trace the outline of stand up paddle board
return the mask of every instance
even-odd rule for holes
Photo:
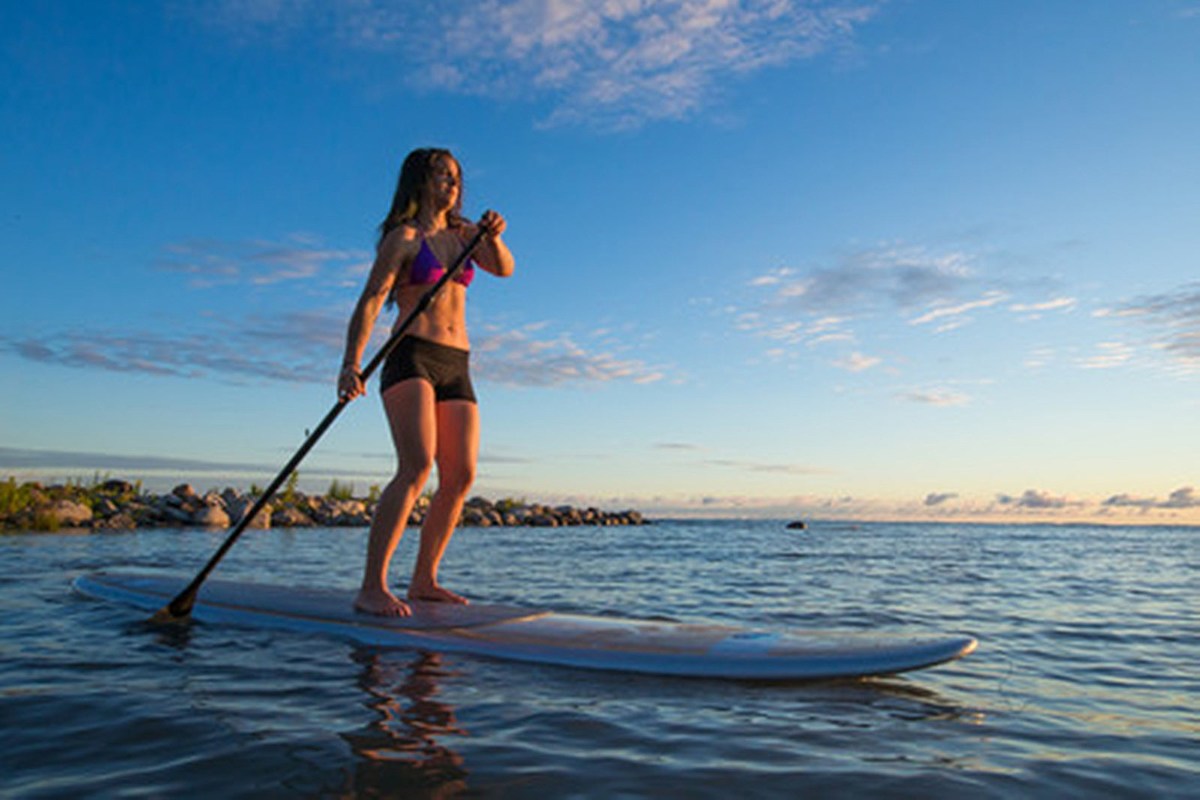
[[[354,591],[287,587],[214,579],[204,583],[191,616],[200,621],[334,636],[366,646],[466,653],[525,662],[659,675],[740,679],[794,680],[876,676],[929,667],[965,656],[978,646],[970,636],[920,636],[828,631],[758,631],[721,625],[679,623],[586,616],[504,605],[413,603],[411,618],[381,618],[353,611]],[[160,609],[184,588],[187,579],[147,574],[104,572],[78,577],[73,586],[81,594],[153,611]]]

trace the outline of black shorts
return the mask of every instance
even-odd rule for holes
[[[424,379],[434,387],[436,401],[461,400],[477,402],[469,374],[469,351],[436,343],[431,341],[406,335],[389,355],[384,364],[380,380],[381,393],[399,382],[414,378]]]

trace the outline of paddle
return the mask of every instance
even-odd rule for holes
[[[190,615],[202,584],[252,521],[291,474],[351,400],[340,395],[338,400],[249,510],[242,517],[213,556],[187,587],[169,603],[151,617],[150,622],[157,624],[182,622]],[[386,342],[361,372],[361,378],[364,383],[397,346],[409,327],[429,306],[437,295],[459,270],[487,234],[486,228],[481,228],[441,278],[421,297],[412,311],[395,329]]]

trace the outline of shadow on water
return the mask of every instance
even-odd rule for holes
[[[411,660],[404,661],[367,649],[356,649],[350,657],[361,668],[356,683],[367,697],[363,704],[374,713],[374,719],[361,729],[340,733],[341,738],[351,747],[356,760],[347,790],[360,797],[415,797],[432,798],[453,797],[465,791],[467,774],[462,756],[445,743],[448,737],[469,735],[458,723],[453,707],[438,699],[440,681],[454,675],[443,667],[442,655],[435,653],[421,653]]]
[[[125,637],[138,638],[147,637],[156,644],[180,652],[186,651],[191,645],[195,635],[193,622],[165,624],[157,623],[148,618],[128,623],[122,632]]]
[[[974,724],[983,721],[983,713],[979,708],[966,705],[926,686],[911,682],[906,679],[891,677],[866,680],[861,683],[869,687],[873,696],[866,701],[868,705],[881,709],[892,718],[909,722],[928,721],[966,721]]]
[[[817,680],[749,681],[739,683],[756,691],[774,691],[791,701],[800,701],[807,704],[829,703],[858,708],[865,712],[882,712],[885,717],[910,722],[960,720],[976,723],[982,720],[982,713],[979,708],[970,706],[906,677],[895,675],[885,676]]]

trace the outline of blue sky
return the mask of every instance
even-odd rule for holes
[[[1200,521],[1200,77],[1200,3],[1195,0],[975,3],[946,0],[384,2],[380,0],[199,0],[195,2],[6,4],[0,12],[1,239],[6,289],[0,302],[0,474],[60,481],[108,473],[163,488],[185,478],[202,488],[267,482],[331,405],[342,340],[403,155],[414,146],[448,146],[463,161],[469,214],[493,207],[507,215],[517,275],[473,284],[469,312],[484,430],[477,493],[675,513],[888,518]],[[360,492],[387,479],[393,458],[375,393],[348,410],[300,469],[309,489],[352,481]]]

